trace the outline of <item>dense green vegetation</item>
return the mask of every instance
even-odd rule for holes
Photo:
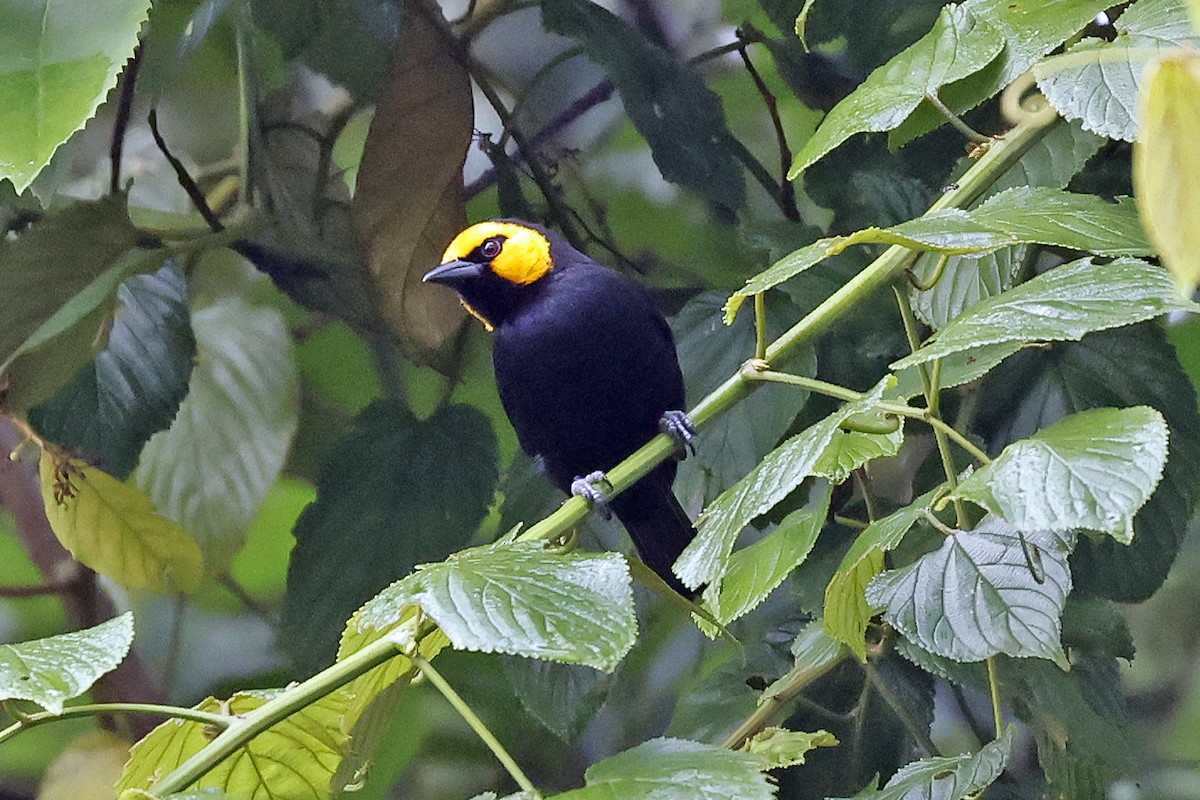
[[[0,797],[149,797],[469,797],[480,793],[603,798],[1198,798],[1197,556],[1188,535],[1200,488],[1196,266],[1195,134],[1200,125],[1200,37],[1185,0],[1139,0],[1113,8],[1097,0],[807,0],[470,2],[469,7],[414,0],[0,0],[0,448],[0,642],[0,716]],[[675,330],[698,440],[674,487],[700,533],[674,566],[686,586],[707,588],[692,608],[636,560],[620,526],[556,495],[518,448],[495,391],[487,335],[445,288],[419,281],[466,223],[499,215],[544,221],[593,257],[651,286]],[[673,454],[673,442],[660,435],[608,474],[617,492]]]

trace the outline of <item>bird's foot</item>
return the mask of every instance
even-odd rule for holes
[[[591,502],[600,512],[606,520],[611,519],[612,513],[608,506],[608,498],[599,485],[608,481],[604,471],[595,471],[585,476],[576,477],[571,485],[571,495],[580,496]]]
[[[682,460],[688,453],[695,455],[696,450],[693,441],[696,434],[695,428],[691,420],[685,412],[680,410],[670,410],[665,412],[659,422],[660,431],[676,441],[678,458]]]

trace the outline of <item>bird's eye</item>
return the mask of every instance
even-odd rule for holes
[[[502,247],[501,242],[496,239],[490,239],[482,243],[480,250],[482,256],[488,259],[492,259],[496,257],[500,254]]]

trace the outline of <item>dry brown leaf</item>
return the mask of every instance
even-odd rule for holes
[[[365,244],[367,261],[381,315],[412,357],[428,361],[458,331],[465,315],[452,291],[444,287],[420,282],[425,272],[437,265],[448,242],[467,224],[462,193],[462,168],[473,130],[472,96],[469,75],[452,51],[444,35],[427,15],[440,12],[412,3],[405,21],[406,30],[398,45],[389,84],[381,98],[366,141],[353,202],[354,227]]]

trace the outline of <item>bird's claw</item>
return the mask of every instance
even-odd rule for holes
[[[693,441],[696,434],[695,428],[691,420],[685,412],[680,410],[669,410],[664,413],[659,423],[660,431],[674,440],[677,444],[681,459],[689,453],[695,455],[696,451]]]
[[[608,498],[598,484],[607,482],[607,477],[603,471],[595,471],[585,476],[577,476],[573,481],[570,488],[572,496],[581,496],[593,504],[607,521],[611,519],[612,513],[608,506]]]

